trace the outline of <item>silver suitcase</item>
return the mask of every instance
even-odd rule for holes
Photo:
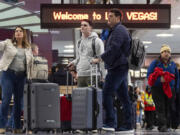
[[[60,110],[59,91],[59,87],[57,84],[53,83],[32,83],[27,85],[26,84],[24,91],[24,125],[25,129],[30,130],[41,130],[52,129],[56,129],[60,128]]]
[[[98,88],[97,83],[97,73],[96,76],[96,87],[91,87],[77,88],[73,90],[72,95],[72,124],[71,122],[72,129],[88,130],[101,129],[103,125],[102,112],[102,90]],[[92,72],[91,70],[91,86],[92,84]],[[97,68],[96,66],[96,70],[97,72]]]

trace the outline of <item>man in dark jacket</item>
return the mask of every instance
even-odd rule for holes
[[[118,131],[128,131],[128,133],[133,132],[132,127],[132,108],[130,103],[130,99],[128,93],[128,85],[127,81],[128,71],[128,63],[127,58],[129,54],[130,44],[131,39],[130,38],[129,34],[125,27],[121,24],[121,12],[116,9],[112,9],[108,14],[108,24],[111,28],[111,30],[108,38],[105,45],[105,52],[96,59],[93,60],[93,63],[97,63],[102,60],[105,62],[105,68],[106,68],[108,72],[105,79],[105,82],[103,90],[103,94],[104,106],[106,113],[106,118],[103,129],[106,130],[110,131],[114,131],[115,121],[115,114],[113,104],[113,95],[117,93],[117,96],[120,100],[123,106],[124,111],[123,109],[125,120],[123,126],[118,129],[115,130]]]

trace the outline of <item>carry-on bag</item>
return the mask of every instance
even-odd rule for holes
[[[95,74],[94,72],[92,64],[91,67],[91,87],[89,87],[75,88],[72,93],[72,124],[71,122],[72,129],[77,129],[84,130],[88,131],[89,130],[101,129],[103,125],[102,114],[102,90],[98,88],[98,72],[97,74],[98,68],[96,64],[95,69]],[[96,87],[92,86],[93,78],[94,74],[96,77]]]
[[[67,69],[67,84],[66,91],[66,95],[60,97],[60,110],[61,110],[60,114],[61,128],[62,132],[65,131],[69,131],[71,130],[71,126],[72,112],[72,99],[71,94],[68,94],[69,86],[68,87],[69,83],[69,73]],[[71,81],[71,85],[72,87],[73,80],[72,78]]]
[[[48,62],[46,58],[39,56],[34,56],[33,65],[31,71],[31,78],[32,82],[48,82]]]
[[[29,83],[31,84],[25,85],[24,94],[24,126],[27,131],[30,130],[35,131],[60,129],[60,118],[59,114],[60,114],[59,95],[59,88],[58,84],[52,83]]]

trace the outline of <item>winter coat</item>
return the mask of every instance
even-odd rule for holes
[[[129,56],[130,44],[131,39],[128,32],[124,26],[120,23],[119,23],[115,25],[110,32],[109,35],[108,39],[106,41],[105,47],[105,51],[101,56],[102,60],[106,63],[105,64],[106,69],[110,70],[119,68],[117,69],[127,70],[128,68],[128,61],[127,57]]]
[[[171,90],[175,90],[174,89],[178,91],[179,89],[179,75],[176,65],[173,61],[169,61],[169,63],[168,63],[166,68],[161,60],[153,60],[148,69],[147,76],[147,78],[149,78],[150,74],[154,72],[156,67],[161,68],[162,68],[163,72],[167,71],[168,72],[174,75],[175,77],[175,79],[170,81],[169,86],[170,84]],[[161,88],[163,87],[161,82],[160,80],[161,76],[158,76],[154,84],[152,85],[156,87],[161,87]]]

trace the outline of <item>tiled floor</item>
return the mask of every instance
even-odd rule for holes
[[[141,130],[143,129],[139,130],[141,129],[137,130],[133,133],[119,133],[113,132],[115,133],[111,132],[106,132],[96,133],[92,133],[90,132],[86,134],[87,133],[74,133],[76,134],[66,132],[62,134],[63,133],[59,133],[55,134],[43,132],[39,132],[36,134],[28,134],[30,133],[22,134],[20,135],[180,135],[180,129],[177,129],[176,131],[161,133],[159,132],[155,129],[151,131]],[[9,132],[5,134],[8,135],[14,135]]]

